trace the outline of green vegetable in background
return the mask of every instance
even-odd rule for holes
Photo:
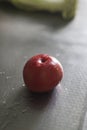
[[[63,18],[66,19],[70,19],[74,17],[75,15],[76,10],[76,6],[77,0],[10,0],[12,3],[18,7],[19,7],[26,10],[33,10],[31,11],[38,10],[46,10],[52,12],[56,12],[61,11],[62,13]]]

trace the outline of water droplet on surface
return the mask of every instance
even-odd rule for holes
[[[0,71],[0,75],[2,75],[6,73],[3,71],[4,72]]]
[[[25,84],[22,84],[23,87],[25,87]]]
[[[10,79],[12,77],[10,76],[6,76],[6,79]]]
[[[4,74],[5,74],[5,72],[1,72]]]
[[[65,88],[66,91],[69,89]]]
[[[27,59],[27,56],[24,56],[24,59]]]
[[[57,58],[59,55],[59,53],[57,53],[56,56]]]
[[[27,112],[27,109],[23,109],[22,112],[23,113]]]
[[[13,91],[15,88],[12,88]]]
[[[6,104],[6,101],[5,100],[1,103]]]

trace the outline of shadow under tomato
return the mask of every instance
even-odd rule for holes
[[[53,109],[53,107],[55,107],[56,100],[58,99],[59,94],[57,90],[59,89],[56,88],[53,90],[47,93],[41,93],[43,94],[39,93],[41,94],[37,93],[34,93],[30,92],[27,88],[22,86],[21,88],[19,85],[18,89],[13,89],[15,90],[10,93],[5,105],[5,108],[4,106],[2,107],[3,111],[3,114],[1,110],[2,119],[1,126],[2,128],[5,121],[6,123],[9,119],[10,123],[8,127],[7,125],[6,128],[8,130],[10,125],[13,129],[14,124],[19,128],[20,125],[20,129],[23,130],[27,127],[28,129],[32,127],[32,128],[36,128],[37,125],[41,120],[44,115],[44,112],[48,113],[47,112],[47,111]],[[22,125],[22,129],[21,127]]]
[[[30,108],[36,110],[42,110],[43,109],[52,102],[55,102],[56,98],[55,100],[56,96],[56,92],[57,94],[56,89],[51,90],[50,92],[42,93],[36,93],[30,92],[26,87],[25,90],[26,88],[25,93],[24,95],[26,96],[23,96],[27,104],[27,106],[28,104]]]

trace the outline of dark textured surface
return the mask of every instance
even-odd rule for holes
[[[70,22],[64,22],[58,14],[53,14],[53,15],[46,13],[40,12],[42,13],[28,13],[17,10],[12,6],[8,4],[0,4],[0,130],[87,130],[87,118],[86,110],[87,106],[87,95],[86,97],[87,89],[87,6],[87,0],[79,0],[77,12],[75,19]],[[23,84],[22,73],[23,67],[28,58],[38,53],[47,53],[59,59],[62,64],[64,68],[64,77],[59,87],[57,86],[55,90],[49,94],[39,95],[29,93]]]

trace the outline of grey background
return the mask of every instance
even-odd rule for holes
[[[77,10],[76,17],[72,21],[66,22],[61,18],[60,14],[50,14],[46,12],[28,12],[21,11],[15,8],[11,5],[7,3],[0,3],[0,130],[87,130],[87,115],[86,113],[87,101],[86,93],[87,95],[87,0],[79,0]],[[50,55],[54,56],[62,63],[64,70],[64,76],[62,81],[60,85],[58,85],[54,91],[48,94],[43,94],[39,95],[35,94],[31,94],[23,84],[22,73],[23,67],[26,61],[32,56],[39,53],[46,53]]]

